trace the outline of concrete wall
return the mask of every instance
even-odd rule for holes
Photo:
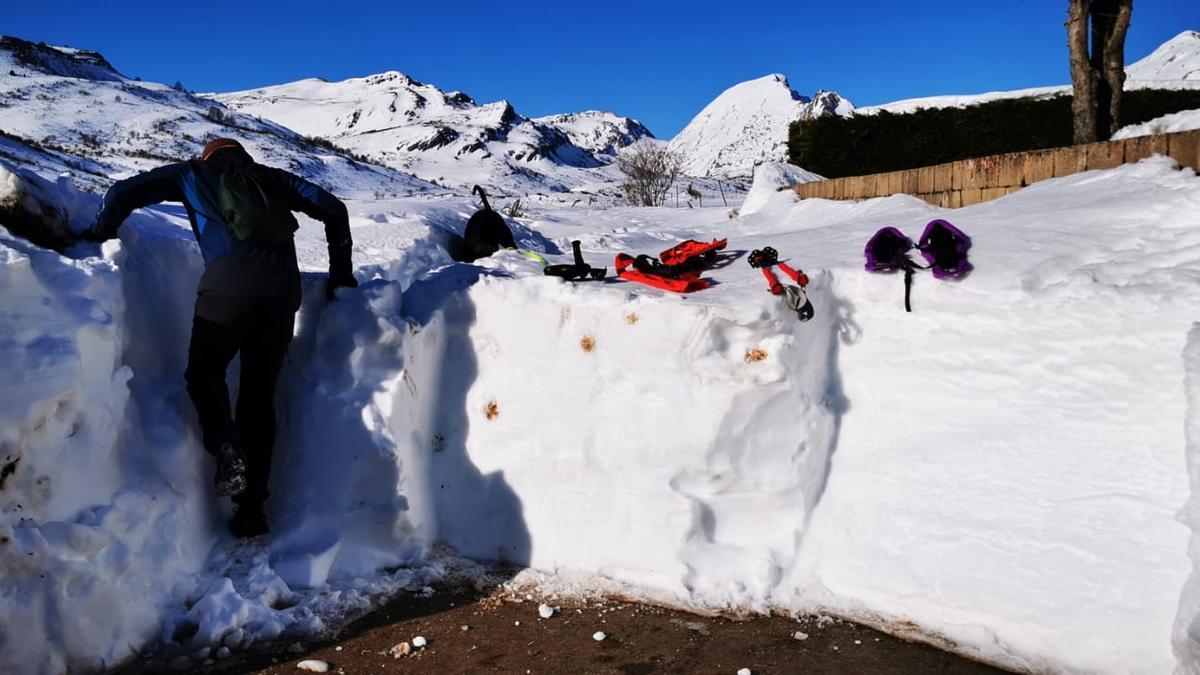
[[[1182,166],[1190,167],[1200,173],[1200,130],[1140,137],[1123,140],[977,158],[894,172],[841,178],[795,185],[793,189],[799,196],[846,200],[857,200],[902,193],[914,195],[936,206],[955,208],[990,200],[1009,194],[1035,182],[1088,170],[1113,168],[1122,164],[1135,162],[1155,154],[1171,156]]]

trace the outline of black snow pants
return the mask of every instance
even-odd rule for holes
[[[198,414],[204,445],[209,454],[215,454],[224,443],[232,443],[244,454],[247,470],[247,489],[232,499],[242,507],[259,509],[268,496],[268,486],[276,427],[274,400],[276,382],[293,335],[295,312],[257,303],[231,303],[227,311],[219,312],[222,321],[213,321],[197,314],[194,318],[186,373],[187,389]],[[232,411],[226,377],[229,364],[239,352],[241,357],[239,390],[234,415]]]

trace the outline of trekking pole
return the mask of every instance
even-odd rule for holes
[[[914,268],[910,261],[909,263],[904,265],[905,297],[905,304],[906,312],[912,313],[910,297]]]

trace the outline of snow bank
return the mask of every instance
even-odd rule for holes
[[[116,264],[100,259],[74,261],[37,248],[0,230],[0,295],[4,318],[0,325],[0,455],[4,462],[0,484],[0,565],[4,570],[4,583],[0,588],[0,665],[10,672],[58,672],[114,663],[156,636],[164,595],[196,569],[205,552],[197,532],[205,523],[192,520],[199,460],[179,416],[161,418],[143,428],[158,433],[135,446],[130,438],[139,428],[130,422],[151,410],[139,410],[130,397],[134,374],[124,361],[134,331],[123,321],[126,305]]]
[[[0,159],[0,222],[12,232],[41,245],[62,250],[74,239],[73,235],[88,226],[99,205],[96,198],[73,189],[68,178],[62,177],[54,184],[31,172],[20,169]]]
[[[650,250],[673,218],[676,237],[729,234],[731,251],[771,245],[813,274],[818,316],[803,326],[771,306],[762,281],[740,263],[713,273],[720,285],[702,295],[675,299],[629,287],[567,286],[561,299],[541,293],[542,280],[498,279],[471,287],[476,322],[470,332],[479,371],[465,398],[470,430],[465,450],[483,471],[503,471],[531,542],[530,565],[557,573],[528,578],[572,590],[606,586],[703,610],[735,608],[832,611],[1010,667],[1069,672],[1162,672],[1174,666],[1169,637],[1189,563],[1186,530],[1173,516],[1188,494],[1180,423],[1185,413],[1176,360],[1194,316],[1200,181],[1158,157],[1137,165],[1050,181],[994,202],[947,213],[903,195],[853,204],[777,196],[733,227],[638,211],[589,220],[583,248]],[[913,315],[904,313],[901,278],[862,272],[862,244],[879,227],[896,224],[913,236],[933,217],[947,217],[974,237],[976,272],[960,283],[916,278]],[[473,555],[486,554],[503,541],[450,537]],[[753,344],[764,344],[765,362],[733,363]],[[811,480],[828,461],[828,480]],[[639,316],[622,327],[620,314]]]
[[[1141,136],[1181,132],[1200,129],[1200,110],[1190,110],[1165,115],[1145,123],[1122,127],[1113,135],[1112,140],[1118,140]]]
[[[10,672],[59,673],[114,665],[147,646],[164,645],[181,661],[199,666],[218,647],[238,648],[282,636],[315,637],[401,588],[426,585],[440,574],[425,556],[429,538],[410,537],[398,524],[383,521],[388,508],[404,512],[407,503],[380,470],[400,471],[395,456],[383,454],[379,437],[368,440],[376,462],[348,462],[336,451],[353,449],[348,419],[363,423],[372,412],[372,388],[390,372],[379,357],[395,344],[378,338],[377,313],[396,336],[407,332],[389,299],[399,298],[397,284],[380,283],[348,296],[324,313],[323,279],[309,279],[297,354],[308,348],[306,367],[287,370],[285,396],[299,415],[312,411],[324,434],[295,445],[276,466],[275,489],[312,503],[280,519],[270,549],[258,544],[235,546],[223,527],[230,505],[212,498],[212,465],[202,448],[183,380],[193,301],[202,263],[189,229],[181,226],[177,209],[134,215],[121,230],[121,241],[73,249],[76,260],[39,248],[0,230],[0,503],[0,668]],[[70,214],[69,204],[90,199],[63,187],[38,193],[52,213]],[[352,477],[340,482],[330,466],[350,466]],[[379,569],[415,561],[421,563],[384,574]],[[18,185],[45,188],[45,182],[23,181]],[[327,375],[333,371],[352,374],[352,380]],[[359,327],[347,332],[339,321]]]
[[[1166,672],[1173,664],[1168,638],[1187,565],[1185,531],[1173,516],[1187,495],[1181,424],[1184,411],[1177,358],[1195,311],[1200,181],[1161,158],[1109,172],[1092,172],[1027,189],[992,204],[942,213],[973,236],[976,272],[959,284],[917,277],[912,316],[900,311],[900,280],[835,270],[835,293],[854,305],[852,317],[861,337],[839,355],[848,406],[825,497],[815,513],[799,566],[782,588],[797,589],[788,606],[809,601],[901,630],[907,624],[933,633],[958,650],[1017,667],[1074,672]],[[924,219],[898,217],[896,198],[851,207],[819,202],[794,206],[791,220],[856,230],[859,243],[877,226],[896,223],[915,236]]]
[[[434,530],[409,512],[427,499],[421,470],[413,466],[429,447],[410,443],[410,437],[423,421],[413,414],[412,386],[416,385],[407,362],[408,325],[402,317],[400,285],[396,282],[377,280],[327,306],[319,293],[321,283],[315,283],[299,316],[297,336],[289,353],[290,364],[281,383],[284,414],[272,490],[272,514],[276,532],[271,542],[272,566],[289,585],[308,588],[320,587],[329,579],[373,575],[377,570],[421,561],[434,540]]]
[[[772,162],[763,162],[754,167],[753,182],[739,211],[740,215],[749,215],[760,210],[780,191],[792,185],[822,180],[823,177],[791,164]]]
[[[816,329],[801,325],[792,314],[770,309],[771,295],[741,308],[719,307],[603,284],[573,286],[552,278],[503,279],[488,276],[471,288],[474,322],[449,341],[453,362],[471,362],[475,375],[455,408],[465,424],[446,433],[445,451],[434,455],[433,476],[439,487],[442,535],[468,556],[505,558],[541,569],[585,570],[633,585],[718,604],[765,603],[769,593],[794,557],[810,511],[820,497],[836,432],[836,381],[831,379],[833,307],[823,286],[814,285],[814,301],[822,308]],[[474,485],[448,482],[441,472],[460,452],[497,479],[482,495]],[[506,492],[497,511],[496,491]]]
[[[438,242],[471,209],[465,201],[412,199],[351,204],[360,287],[327,304],[318,275],[306,275],[304,304],[278,396],[283,419],[269,510],[275,530],[268,542],[234,544],[223,531],[224,506],[211,498],[211,464],[201,450],[181,380],[198,256],[176,208],[138,215],[101,257],[67,259],[4,237],[0,374],[4,455],[21,457],[0,488],[3,565],[20,571],[0,587],[0,665],[49,672],[115,662],[145,645],[166,643],[185,664],[203,663],[216,648],[319,635],[391,591],[427,583],[442,573],[441,542],[468,556],[532,567],[546,584],[580,584],[695,608],[835,612],[1013,667],[1070,672],[1163,672],[1173,667],[1172,624],[1180,666],[1193,667],[1187,532],[1174,516],[1189,494],[1178,358],[1195,317],[1195,280],[1200,273],[1200,180],[1159,157],[1134,165],[1047,181],[1002,199],[948,213],[904,195],[849,204],[773,193],[731,225],[723,209],[542,209],[521,222],[517,239],[556,258],[579,238],[588,261],[603,266],[616,251],[655,254],[681,239],[729,236],[729,253],[709,274],[715,286],[681,297],[617,280],[575,285],[541,275],[537,264],[508,251],[473,265],[450,263]],[[903,312],[901,279],[862,272],[862,245],[877,228],[893,224],[914,236],[933,217],[947,217],[973,237],[975,272],[959,283],[916,278],[913,314]],[[745,251],[767,245],[809,273],[816,317],[801,324],[743,261]],[[319,230],[304,222],[297,247],[307,271],[325,266]]]

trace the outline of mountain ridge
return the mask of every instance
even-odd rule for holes
[[[216,101],[168,86],[125,77],[97,52],[37,43],[9,36],[0,36],[0,126],[8,142],[0,146],[1,155],[52,176],[66,171],[84,188],[101,192],[114,179],[198,155],[205,142],[218,135],[236,138],[260,161],[292,171],[318,183],[367,194],[406,194],[434,190],[434,186],[409,174],[363,162],[345,150],[318,142],[277,124],[235,112]]]
[[[318,136],[381,163],[449,186],[466,187],[479,182],[515,191],[545,189],[564,191],[616,177],[608,168],[619,149],[653,134],[638,121],[607,112],[587,111],[533,118],[521,115],[508,100],[480,104],[461,90],[448,92],[392,69],[381,73],[332,82],[313,79],[236,92],[209,94],[213,99],[242,112],[269,119],[307,135]]]

